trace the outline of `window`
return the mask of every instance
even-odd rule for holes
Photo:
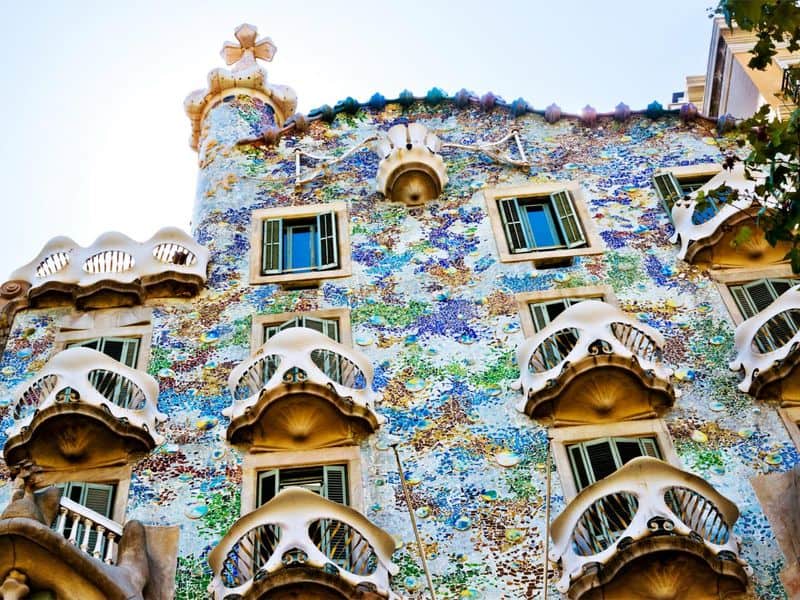
[[[265,342],[274,335],[280,331],[294,327],[305,327],[322,333],[333,340],[339,342],[339,320],[336,318],[318,318],[310,316],[300,315],[279,324],[267,324],[263,325],[263,341]]]
[[[258,506],[263,505],[284,489],[291,486],[303,487],[327,499],[341,504],[348,505],[347,490],[347,468],[345,464],[276,469],[259,473],[258,478]]]
[[[653,180],[656,190],[667,213],[671,220],[672,209],[676,201],[698,190],[720,172],[720,168],[715,165],[699,165],[694,167],[676,168],[662,171],[653,176]],[[709,220],[719,211],[719,206],[714,198],[706,198],[705,205],[702,210],[695,210],[692,219],[693,223],[697,225]]]
[[[67,348],[80,347],[85,347],[99,351],[117,361],[133,369],[137,368],[140,342],[140,338],[109,338],[102,337],[92,339],[67,343]]]
[[[601,253],[599,238],[594,235],[579,186],[574,183],[560,184],[540,184],[508,188],[494,188],[485,190],[488,211],[502,262],[510,262],[528,260],[542,266],[571,260],[572,256]]]
[[[259,210],[254,213],[254,236],[251,242],[258,252],[251,265],[251,280],[255,283],[305,281],[327,277],[349,275],[349,242],[347,238],[347,221],[346,206],[343,202],[330,204]]]
[[[655,437],[633,437],[629,438],[616,437],[596,439],[567,446],[572,472],[578,491],[606,477],[634,458],[642,456],[648,456],[661,459],[661,457]]]
[[[743,284],[727,286],[742,316],[747,319],[761,312],[774,302],[777,298],[798,282],[789,279],[772,278],[759,280]],[[800,311],[793,310],[779,315],[767,322],[767,327],[759,331],[755,338],[755,342],[762,352],[769,352],[782,346],[788,342],[800,328]]]
[[[580,287],[520,293],[515,295],[520,314],[520,318],[523,331],[526,337],[530,337],[543,329],[567,308],[579,302],[590,299],[604,301],[613,305],[617,304],[613,291],[609,286],[582,286]]]
[[[569,193],[565,191],[559,191],[544,197],[503,198],[498,201],[508,244],[513,253],[517,253],[564,248],[572,248],[584,246],[586,242]]]

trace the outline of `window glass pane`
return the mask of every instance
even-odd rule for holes
[[[551,302],[546,305],[547,314],[550,322],[554,319],[564,311],[570,304],[566,299]]]
[[[563,245],[557,232],[553,218],[552,211],[549,205],[538,203],[524,207],[533,238],[536,247],[549,247]]]
[[[644,455],[643,451],[639,442],[639,440],[617,440],[615,441],[622,464],[625,464],[634,458],[636,458]]]
[[[284,237],[284,243],[286,250],[286,269],[309,269],[315,265],[315,261],[313,245],[315,245],[316,241],[312,227],[307,225],[296,225],[287,227]]]
[[[266,503],[276,495],[277,471],[271,471],[259,473],[258,488],[258,505],[260,506]]]

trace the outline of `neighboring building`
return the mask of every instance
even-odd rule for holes
[[[763,105],[768,104],[773,115],[782,120],[787,118],[800,101],[800,55],[788,51],[785,45],[779,45],[771,63],[764,71],[749,68],[750,53],[757,40],[756,33],[728,27],[723,16],[716,16],[713,21],[713,27],[705,76],[686,76],[686,89],[679,102],[692,103],[700,109],[702,114],[714,119],[723,115],[731,115],[738,119],[751,117]]]
[[[222,53],[231,70],[214,69],[205,88],[185,99],[200,167],[192,236],[168,227],[143,244],[116,233],[104,234],[89,249],[58,237],[2,286],[0,411],[4,462],[0,466],[0,599],[49,598],[240,599],[427,598],[426,579],[406,500],[408,496],[438,598],[536,598],[549,578],[552,598],[796,598],[797,483],[791,468],[798,463],[800,295],[783,248],[766,245],[746,193],[730,204],[697,203],[697,192],[725,185],[744,192],[753,187],[739,169],[721,170],[722,157],[735,143],[716,134],[715,122],[652,105],[639,113],[620,105],[613,115],[564,115],[554,104],[541,112],[520,101],[431,89],[424,97],[375,95],[365,104],[350,98],[299,116],[293,90],[269,83],[256,59],[271,60],[275,46],[244,25]]]

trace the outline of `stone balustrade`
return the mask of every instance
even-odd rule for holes
[[[733,371],[744,371],[744,377],[738,386],[741,391],[756,395],[765,384],[786,375],[787,369],[794,365],[800,338],[800,284],[786,291],[765,309],[738,325],[734,333],[735,359],[728,364]]]
[[[270,501],[237,521],[209,555],[213,578],[208,590],[216,600],[233,597],[258,597],[270,589],[270,577],[282,572],[281,584],[285,586],[293,566],[303,571],[302,580],[307,583],[309,570],[318,572],[320,581],[327,581],[332,576],[351,590],[368,591],[385,598],[400,598],[390,590],[389,576],[398,573],[398,568],[390,559],[395,546],[391,536],[374,525],[354,509],[325,499],[303,488],[291,487],[282,491]]]
[[[56,532],[68,539],[70,543],[79,548],[84,552],[110,565],[115,564],[118,544],[123,532],[122,526],[92,510],[67,498],[61,496],[55,528]]]
[[[739,541],[731,530],[739,515],[737,507],[702,479],[654,458],[641,457],[632,460],[614,473],[581,491],[552,523],[551,534],[554,544],[550,558],[561,562],[562,576],[557,585],[559,591],[566,592],[573,581],[583,575],[590,566],[607,564],[618,554],[648,537],[660,544],[660,550],[679,550],[685,545],[676,540],[682,538],[692,540],[714,557],[735,563],[745,575],[751,571],[739,557]]]

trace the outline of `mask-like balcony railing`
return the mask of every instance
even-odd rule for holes
[[[741,266],[745,266],[750,261],[769,253],[771,249],[758,228],[754,226],[751,238],[732,249],[725,236],[735,237],[736,231],[730,230],[733,226],[754,216],[747,211],[754,205],[754,195],[755,181],[747,179],[743,162],[737,162],[731,170],[723,170],[694,192],[676,201],[671,210],[674,229],[670,242],[680,244],[678,258],[691,262],[704,250],[713,247],[719,246],[719,256],[714,256],[713,262],[723,264],[729,263],[733,266],[740,266],[738,262],[744,261]],[[722,186],[738,193],[737,197],[728,202],[708,198],[705,203],[709,204],[701,212],[698,207],[698,194],[706,194]],[[777,260],[783,260],[784,251]],[[740,256],[733,256],[731,252],[736,252]]]
[[[631,318],[615,307],[602,301],[586,300],[570,306],[544,328],[521,344],[516,355],[522,372],[516,387],[523,390],[523,398],[517,406],[519,410],[533,416],[540,416],[539,406],[545,403],[558,403],[551,413],[557,419],[556,413],[575,413],[564,409],[569,398],[561,398],[567,386],[572,386],[568,395],[585,403],[587,408],[601,415],[615,415],[615,420],[650,416],[664,405],[670,405],[674,400],[674,393],[669,381],[672,371],[661,364],[661,352],[664,342],[663,336],[656,330]],[[654,393],[642,394],[646,406],[622,405],[632,385],[641,386]],[[614,389],[599,393],[597,377],[591,376],[591,381],[578,377],[600,368],[609,369],[607,381]]]
[[[682,552],[690,545],[692,555],[702,558],[710,567],[736,587],[746,587],[750,569],[740,557],[739,541],[731,530],[739,515],[737,506],[721,495],[707,481],[653,458],[641,457],[632,460],[613,474],[582,490],[552,523],[551,534],[554,543],[551,559],[560,561],[562,576],[556,587],[571,598],[578,598],[590,588],[605,584],[626,565],[651,553],[662,551]],[[602,577],[597,577],[597,565],[601,566]]]
[[[29,282],[28,299],[34,305],[46,306],[66,302],[75,302],[81,307],[100,307],[137,304],[147,298],[172,296],[185,297],[195,295],[205,283],[209,252],[180,229],[170,227],[159,230],[149,241],[139,243],[121,233],[111,232],[103,234],[88,248],[81,247],[68,237],[57,237],[48,242],[35,259],[12,274],[12,279]]]
[[[743,392],[757,396],[766,385],[788,377],[800,358],[800,286],[795,286],[782,294],[764,310],[743,322],[736,328],[734,338],[736,357],[729,365],[733,371],[744,370],[744,376],[738,387]]]
[[[270,501],[237,521],[208,557],[214,577],[208,589],[216,600],[228,598],[257,599],[280,583],[282,589],[291,588],[293,582],[302,590],[301,583],[312,583],[335,591],[347,598],[352,597],[355,591],[368,591],[385,598],[399,598],[390,590],[389,575],[397,574],[397,566],[390,560],[395,547],[391,536],[374,525],[354,509],[325,499],[303,488],[291,487],[282,491]]]
[[[166,416],[157,410],[158,385],[154,378],[144,373],[130,368],[95,350],[79,347],[61,351],[50,360],[32,381],[26,382],[18,388],[12,410],[13,424],[7,431],[8,437],[5,447],[5,458],[10,465],[40,456],[35,462],[41,466],[62,466],[59,461],[74,466],[77,462],[102,464],[122,460],[131,452],[147,452],[164,440],[156,431],[156,423],[166,421]]]
[[[338,444],[353,425],[366,432],[374,432],[383,420],[374,413],[373,370],[371,364],[360,352],[337,342],[314,330],[302,327],[293,327],[280,332],[269,339],[254,356],[234,369],[229,378],[229,386],[234,402],[222,412],[231,419],[227,438],[234,443],[244,442],[270,449],[288,448],[291,440],[303,440],[303,447],[320,447]],[[269,423],[269,427],[261,427],[258,422]]]

